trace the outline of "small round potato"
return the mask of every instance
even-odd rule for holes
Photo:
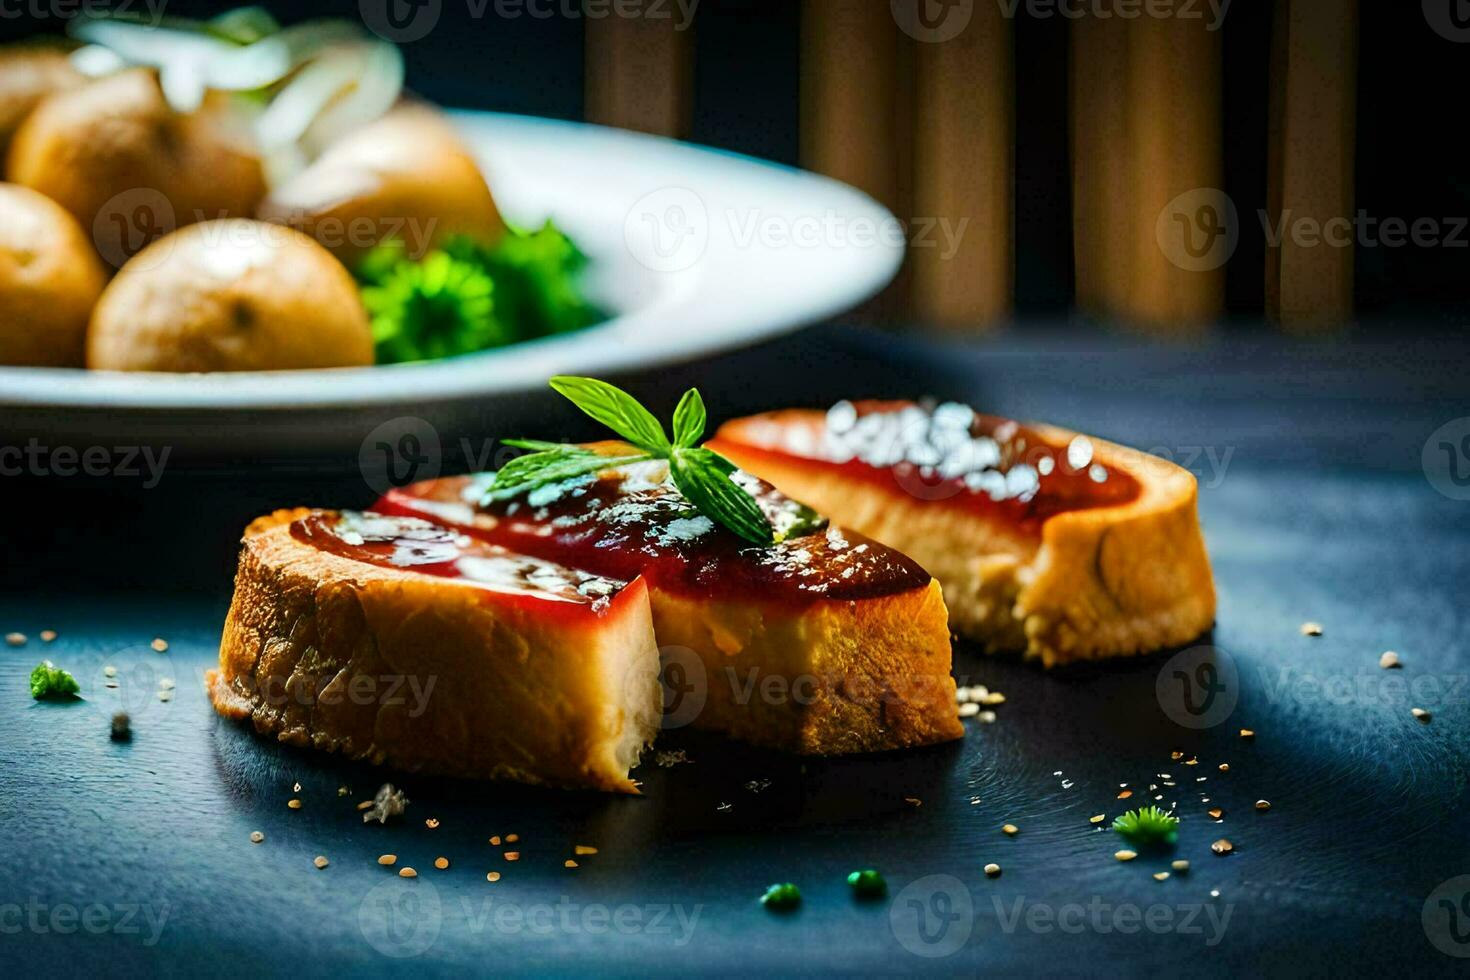
[[[10,179],[47,195],[67,209],[89,233],[103,259],[116,268],[150,242],[175,229],[203,220],[250,216],[266,191],[260,160],[233,136],[221,99],[208,100],[203,108],[191,114],[174,113],[163,98],[155,72],[134,68],[47,97],[31,112],[14,136],[7,165]]]
[[[40,366],[82,366],[88,319],[105,283],[105,271],[81,228],[67,211],[37,192],[11,184],[0,184],[0,364]]]
[[[354,280],[340,263],[312,240],[289,228],[246,219],[228,219],[194,224],[154,242],[125,265],[104,292],[94,311],[87,339],[87,365],[94,369],[129,371],[200,372],[298,369],[372,365],[374,340]]]
[[[351,268],[369,249],[387,239],[401,239],[410,258],[418,258],[448,234],[466,234],[488,244],[499,238],[506,229],[481,170],[446,119],[428,107],[408,103],[332,144],[307,168],[271,191],[257,212],[262,219],[296,227],[317,240]]]
[[[12,135],[36,104],[51,93],[78,87],[83,83],[83,78],[72,66],[66,52],[59,47],[32,43],[0,45],[0,165],[3,163]]]

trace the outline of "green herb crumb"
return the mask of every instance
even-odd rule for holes
[[[770,910],[783,912],[794,910],[801,902],[801,894],[799,889],[794,883],[771,884],[760,899],[761,904]]]
[[[880,873],[873,869],[867,869],[851,872],[847,877],[847,882],[858,898],[867,899],[879,898],[886,894],[886,881]]]
[[[35,700],[56,699],[65,699],[76,697],[80,690],[79,684],[71,674],[64,669],[56,667],[51,661],[45,660],[38,664],[30,674],[30,693]]]
[[[1165,843],[1172,844],[1177,841],[1179,821],[1173,814],[1155,806],[1147,807],[1128,811],[1116,818],[1112,826],[1114,830],[1139,843]]]

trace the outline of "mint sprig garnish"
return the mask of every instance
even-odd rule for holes
[[[632,445],[638,452],[610,456],[578,445],[527,440],[506,440],[507,445],[534,450],[500,468],[484,497],[485,503],[505,500],[541,487],[641,461],[667,459],[671,480],[683,496],[705,516],[753,544],[770,545],[775,540],[772,526],[752,495],[732,479],[737,467],[723,456],[697,445],[707,424],[706,409],[697,388],[686,391],[674,412],[672,443],[657,418],[628,393],[608,383],[592,378],[560,376],[550,379],[549,386]]]

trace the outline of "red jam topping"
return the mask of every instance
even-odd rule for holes
[[[319,550],[367,564],[437,576],[496,593],[590,606],[600,610],[624,587],[625,583],[521,555],[418,518],[369,513],[316,511],[290,524],[292,537]]]
[[[985,511],[1033,533],[1050,517],[1068,511],[1125,504],[1137,498],[1140,488],[1133,476],[1096,461],[1092,441],[1078,434],[1065,445],[1055,445],[1035,430],[1011,420],[980,414],[957,402],[928,407],[905,402],[838,402],[817,426],[784,422],[782,413],[749,419],[720,435],[754,449],[831,464],[853,477],[904,491],[918,501],[942,502]]]
[[[642,575],[658,588],[701,597],[735,596],[788,601],[853,600],[899,593],[928,585],[930,576],[911,559],[861,535],[829,526],[767,485],[739,473],[778,532],[790,531],[790,536],[772,546],[753,546],[698,512],[674,488],[663,482],[664,463],[627,466],[617,473],[542,489],[511,500],[481,504],[491,477],[484,475],[428,481],[390,492],[374,506],[379,512],[425,516],[508,548],[619,579]]]

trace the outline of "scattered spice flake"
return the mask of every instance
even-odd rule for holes
[[[729,812],[732,808],[732,804],[728,802],[720,802],[716,808],[718,812]]]
[[[1398,654],[1393,651],[1386,651],[1380,657],[1379,662],[1379,666],[1384,669],[1389,669],[1402,668],[1402,664]]]
[[[58,637],[56,631],[47,629],[48,630],[42,630],[39,635],[41,640],[46,643],[52,642]]]
[[[674,750],[661,750],[656,752],[655,761],[658,766],[664,768],[670,768],[676,765],[690,762],[684,749],[676,749]]]
[[[249,838],[250,842],[257,844],[262,843],[265,839],[263,832],[257,831],[250,832]]]
[[[1089,818],[1090,823],[1095,824],[1101,824],[1105,819],[1107,814],[1098,814]]]
[[[325,869],[329,864],[328,859],[324,856],[318,855],[312,860],[315,867],[319,869]]]
[[[1192,758],[1183,763],[1187,766],[1198,766],[1198,758]]]
[[[489,837],[488,841],[491,845],[500,846],[502,842],[502,838],[498,835]]]
[[[19,647],[25,645],[27,638],[23,633],[16,632],[6,633],[5,639],[7,644],[13,647]]]
[[[771,780],[762,778],[748,781],[744,784],[744,788],[751,793],[760,793],[771,785]]]
[[[1218,767],[1219,771],[1223,773],[1230,771],[1230,765],[1227,763],[1221,763]]]
[[[1423,724],[1427,724],[1431,721],[1432,717],[1431,713],[1422,708],[1416,707],[1411,709],[1412,716]]]
[[[425,820],[425,826],[429,829],[437,829],[439,826],[439,819],[430,817]]]
[[[110,678],[116,677],[118,672],[116,666],[108,665],[103,668],[104,676]]]
[[[1239,730],[1239,734],[1242,739],[1251,739],[1255,737],[1255,730],[1243,728]]]
[[[995,863],[990,863],[984,866],[984,873],[989,877],[996,877],[1000,875],[1002,870],[1000,865]]]
[[[1173,751],[1170,756],[1171,760],[1177,761],[1183,758],[1184,753],[1181,751]]]
[[[518,833],[513,833],[505,835],[505,842],[510,844],[517,843],[520,839]]]
[[[1261,799],[1256,801],[1254,805],[1256,810],[1263,812],[1268,811],[1271,807],[1270,802],[1264,799]]]
[[[374,805],[374,802],[370,800],[359,801],[355,808],[360,811],[366,810],[370,808]]]
[[[418,876],[416,870],[411,867],[405,867],[400,869],[398,873],[400,877],[407,878],[414,878]]]
[[[997,719],[997,714],[993,711],[986,710],[980,712],[976,717],[979,722],[985,724],[993,724]]]
[[[979,704],[974,702],[964,702],[959,705],[958,710],[958,716],[961,718],[968,718],[977,716],[980,712],[981,708]]]
[[[988,693],[983,697],[982,702],[988,706],[996,706],[1006,702],[1006,696],[998,691]]]
[[[1323,632],[1323,628],[1321,624],[1312,621],[1308,621],[1301,624],[1299,628],[1300,632],[1304,636],[1314,637],[1321,636]]]
[[[564,867],[570,869],[574,869],[579,867],[578,862],[572,859],[568,859],[564,861]]]
[[[1002,826],[1002,832],[1009,836],[1014,836],[1019,832],[1019,828],[1013,824],[1008,823]]]
[[[1207,811],[1210,817],[1218,821],[1218,820],[1222,819],[1224,811],[1219,808],[1213,808]]]
[[[119,712],[112,715],[110,729],[110,738],[114,741],[126,741],[131,738],[130,717],[126,712]]]
[[[383,854],[378,857],[377,863],[382,866],[388,866],[390,867],[396,864],[398,859],[397,855],[393,854]]]
[[[1185,859],[1177,859],[1171,862],[1171,868],[1178,873],[1187,873],[1190,868],[1190,862]]]
[[[594,846],[581,844],[577,844],[574,848],[574,853],[579,856],[594,855],[598,853],[598,848]]]
[[[1126,799],[1130,798],[1134,793],[1130,790],[1124,790],[1118,794],[1117,799]]]
[[[922,800],[915,797],[905,797],[904,802],[909,805],[917,808],[922,806]]]
[[[293,786],[293,792],[298,793],[302,791],[302,786],[299,782],[295,782]]]
[[[1116,851],[1114,855],[1115,859],[1121,862],[1131,861],[1137,857],[1137,852],[1130,850],[1125,849]]]
[[[442,856],[435,858],[434,864],[435,868],[440,870],[444,870],[448,868],[450,863],[448,859]]]
[[[344,785],[345,786],[339,786],[337,792],[338,797],[344,797],[349,795],[350,791],[348,787]]]
[[[157,637],[152,640],[150,645],[153,650],[160,653],[165,652],[169,649],[169,643],[161,637]]]
[[[487,881],[492,882],[498,882],[501,878],[501,873],[497,871],[489,871],[486,876]]]
[[[519,860],[520,856],[520,852],[516,851],[506,851],[503,855],[505,860],[513,862]]]
[[[362,822],[367,823],[375,819],[382,825],[387,823],[390,817],[403,815],[410,800],[390,783],[384,783],[377,791],[371,803],[365,808],[359,804],[359,809],[365,809]]]
[[[294,810],[302,808],[302,801],[297,798],[288,799],[287,807]]]
[[[1222,838],[1216,841],[1211,844],[1211,850],[1217,855],[1226,855],[1232,853],[1234,849],[1234,845],[1230,840]]]
[[[1167,880],[1170,876],[1170,872],[1164,871],[1153,873],[1152,877],[1157,881],[1161,882]]]

